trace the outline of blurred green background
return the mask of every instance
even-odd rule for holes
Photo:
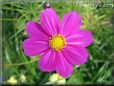
[[[1,18],[0,20],[2,20],[2,35],[3,35],[2,40],[2,58],[3,64],[2,77],[3,81],[2,84],[35,84],[57,84],[59,80],[64,80],[60,82],[63,84],[113,84],[114,82],[114,34],[113,30],[114,18],[114,7],[103,7],[104,2],[100,3],[101,7],[97,6],[85,6],[83,2],[83,6],[76,5],[76,0],[69,1],[53,0],[51,0],[46,1],[50,3],[52,8],[57,12],[60,19],[61,19],[63,15],[69,11],[74,10],[78,12],[79,12],[82,17],[83,26],[80,28],[84,29],[87,29],[91,31],[94,37],[94,42],[88,47],[87,48],[89,55],[88,62],[87,60],[86,64],[82,65],[79,67],[73,66],[73,75],[66,79],[60,78],[60,77],[56,75],[54,76],[55,72],[49,73],[41,72],[37,65],[37,61],[40,56],[38,57],[34,57],[30,58],[26,56],[23,52],[22,46],[22,42],[27,38],[27,36],[25,32],[25,23],[30,20],[33,20],[39,22],[39,14],[42,9],[43,9],[43,5],[42,1],[34,0],[20,0],[18,3],[16,0],[8,1],[7,2],[4,0],[2,4],[2,19]]]

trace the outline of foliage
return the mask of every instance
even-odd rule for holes
[[[74,71],[72,76],[67,79],[66,80],[66,84],[96,84],[94,83],[101,84],[110,84],[114,83],[113,71],[114,69],[114,49],[113,22],[111,22],[111,19],[114,20],[114,18],[111,16],[114,15],[113,10],[112,8],[95,7],[83,6],[77,6],[75,2],[69,2],[71,3],[65,2],[61,2],[56,0],[55,2],[50,1],[51,7],[57,12],[60,19],[61,19],[64,14],[69,11],[74,10],[80,13],[82,17],[83,26],[80,28],[85,29],[87,29],[91,31],[94,37],[94,41],[93,44],[86,48],[88,49],[89,55],[87,63],[78,67],[73,66]],[[5,1],[3,1],[2,10],[2,28],[3,26],[2,32],[3,36],[2,41],[3,59],[2,57],[3,63],[3,84],[8,84],[8,79],[10,79],[10,77],[15,76],[16,81],[17,79],[17,84],[23,84],[21,83],[30,84],[34,84],[32,83],[41,84],[45,84],[50,81],[49,80],[49,76],[50,78],[52,76],[54,72],[50,73],[41,72],[37,65],[37,61],[40,56],[34,57],[28,57],[23,53],[22,44],[23,40],[27,38],[27,36],[25,32],[25,23],[30,20],[33,20],[39,22],[39,14],[42,9],[43,9],[43,5],[42,2],[37,0],[33,2],[29,0],[25,1],[26,0],[21,0],[21,2],[9,2],[5,3]],[[22,82],[22,80],[20,80],[21,75],[24,75],[26,78],[25,82]]]

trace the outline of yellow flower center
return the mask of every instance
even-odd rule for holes
[[[53,36],[52,36],[50,40],[49,41],[49,45],[52,49],[56,51],[60,51],[61,49],[65,47],[66,43],[66,41],[64,37],[62,35],[58,34]]]

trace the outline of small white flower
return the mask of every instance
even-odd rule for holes
[[[6,81],[10,84],[16,84],[17,82],[17,81],[14,76],[11,76],[10,79],[9,79]]]
[[[54,73],[49,79],[49,80],[53,85],[54,83],[61,84],[65,84],[66,83],[66,79],[62,77],[56,73]]]
[[[21,82],[26,82],[26,76],[22,74],[21,74],[20,78]]]

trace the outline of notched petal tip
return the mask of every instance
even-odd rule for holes
[[[94,39],[93,34],[88,30],[84,30],[88,32],[85,33],[87,33],[88,39],[88,45],[86,46],[88,46],[92,44]]]
[[[59,57],[58,64],[58,65],[56,69],[56,72],[60,75],[65,78],[67,78],[71,75],[73,71],[72,64],[69,63],[60,51],[57,55],[58,59]]]
[[[51,72],[55,70],[57,63],[57,59],[55,55],[55,54],[56,53],[51,50],[50,50],[46,52],[42,55],[42,58],[41,56],[38,62],[38,65],[41,70],[41,71],[46,72]]]
[[[80,65],[85,64],[86,61],[87,63],[88,57],[88,53],[86,49],[82,46],[69,45],[63,50],[65,51],[62,51],[63,54],[67,60],[70,64]]]
[[[39,24],[36,22],[31,20],[27,22],[26,21],[25,28],[25,29],[29,29],[27,28],[31,26],[35,23],[36,24]]]
[[[24,50],[24,53],[28,56],[36,56],[48,50],[49,46],[48,47],[48,42],[40,40],[35,37],[32,37],[27,39],[23,42],[22,46]]]
[[[73,71],[74,70],[70,71],[68,72],[70,73],[61,73],[63,72],[59,73],[57,70],[57,72],[61,77],[66,78],[70,77],[72,75]],[[68,70],[67,69],[67,71],[68,71]]]
[[[47,9],[42,10],[40,14],[40,22],[42,26],[46,31],[48,34],[52,35],[57,34],[59,25],[59,19],[56,13],[53,9],[49,8],[45,8]]]
[[[82,25],[82,21],[81,17],[78,13],[74,11],[69,11],[71,12],[66,13],[63,17],[61,21],[60,28],[60,33],[64,35],[65,37],[73,33],[76,33],[79,29],[80,31],[80,26]]]
[[[80,30],[75,34],[71,35],[66,38],[67,40],[67,44],[70,45],[74,45],[86,47],[90,45],[93,41],[93,36],[91,32],[87,30]]]

